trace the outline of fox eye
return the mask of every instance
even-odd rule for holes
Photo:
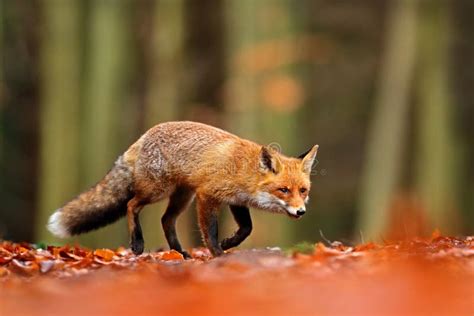
[[[278,188],[279,191],[285,194],[289,193],[291,191],[287,188],[283,187],[282,188]]]
[[[307,189],[305,188],[300,188],[300,190],[299,190],[301,194],[303,194],[307,192]]]

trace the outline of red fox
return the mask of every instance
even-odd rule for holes
[[[190,204],[196,196],[198,220],[203,240],[213,256],[220,256],[224,250],[237,246],[251,233],[252,225],[249,207],[285,214],[293,218],[299,218],[304,214],[310,188],[310,174],[318,149],[317,144],[298,158],[289,158],[268,146],[262,146],[211,126],[194,122],[166,122],[151,128],[118,159],[112,169],[100,182],[53,213],[49,220],[48,228],[55,236],[64,237],[83,233],[102,227],[127,215],[131,250],[138,255],[144,251],[144,241],[139,220],[139,213],[143,206],[169,197],[169,203],[161,221],[169,247],[181,253],[186,259],[191,257],[183,250],[177,236],[175,227],[177,218]],[[218,242],[218,211],[222,204],[227,204],[239,228],[231,237]]]

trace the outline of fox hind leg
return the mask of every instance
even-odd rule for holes
[[[250,234],[252,230],[252,223],[249,210],[248,208],[244,206],[230,205],[230,209],[233,216],[239,227],[237,231],[231,237],[224,239],[221,243],[222,250],[226,250],[237,246],[247,238]]]
[[[183,250],[176,233],[176,221],[178,216],[184,211],[188,208],[194,197],[194,193],[191,189],[184,187],[178,187],[173,193],[170,197],[168,206],[161,220],[163,229],[168,243],[170,248],[175,250],[179,252],[187,259],[192,258],[187,252]]]
[[[139,200],[136,196],[130,200],[127,205],[127,215],[128,225],[130,237],[130,246],[134,254],[138,255],[144,252],[144,241],[141,226],[139,220],[139,214],[144,205]]]

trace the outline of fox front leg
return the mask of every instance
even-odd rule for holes
[[[226,250],[237,246],[247,238],[250,234],[252,230],[252,223],[250,215],[248,208],[244,206],[230,205],[230,209],[233,216],[239,227],[237,231],[231,237],[224,239],[221,243],[222,250]]]
[[[128,224],[130,239],[130,246],[132,250],[135,255],[139,255],[143,253],[144,249],[144,241],[141,226],[139,220],[139,214],[143,206],[140,204],[138,199],[134,198],[128,202],[127,207],[127,216]]]
[[[222,255],[223,251],[218,241],[218,216],[217,216],[219,204],[218,202],[208,198],[198,195],[197,199],[197,203],[198,219],[201,232],[203,240],[206,246],[214,257]]]

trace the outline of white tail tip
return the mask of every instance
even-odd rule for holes
[[[56,236],[61,238],[65,238],[70,236],[69,232],[67,230],[64,226],[61,221],[61,214],[60,209],[58,209],[50,216],[47,227],[50,232]]]

